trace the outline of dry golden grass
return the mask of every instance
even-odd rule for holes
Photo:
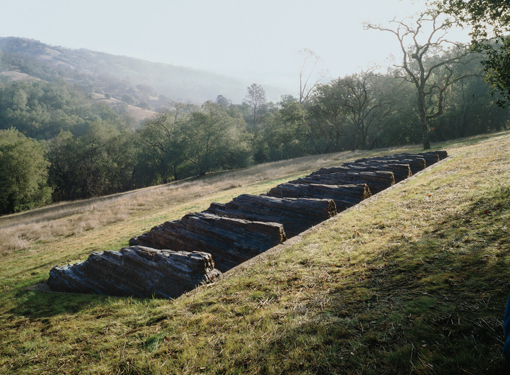
[[[29,249],[32,244],[40,242],[47,243],[53,240],[74,235],[117,222],[121,222],[139,216],[143,212],[161,212],[163,207],[166,212],[177,205],[224,191],[246,187],[246,189],[236,190],[236,195],[228,194],[226,196],[234,196],[247,192],[253,192],[250,187],[261,183],[299,176],[326,166],[335,165],[360,157],[360,152],[346,152],[313,156],[259,165],[239,171],[218,173],[210,175],[205,178],[174,182],[166,185],[151,187],[131,192],[113,195],[109,197],[69,203],[64,203],[24,213],[0,217],[0,237],[5,239],[0,245],[0,255],[4,255],[12,251]],[[263,185],[254,193],[265,193],[269,188]],[[381,152],[399,152],[397,148]]]

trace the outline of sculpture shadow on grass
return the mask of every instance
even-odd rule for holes
[[[288,321],[302,322],[285,327],[284,334],[262,348],[258,347],[232,367],[241,368],[250,362],[261,363],[260,357],[267,357],[269,362],[287,366],[287,371],[291,374],[293,366],[304,373],[368,373],[380,374],[439,373],[506,374],[508,369],[501,354],[503,345],[503,317],[510,287],[510,231],[501,227],[510,225],[507,220],[510,210],[510,188],[493,190],[491,195],[472,202],[462,213],[449,216],[418,240],[388,246],[383,259],[376,257],[367,259],[363,271],[353,271],[342,284],[324,283],[315,287],[326,292],[288,312]],[[322,274],[329,274],[332,280],[339,277],[334,263],[320,266]],[[262,368],[261,372],[270,371]]]

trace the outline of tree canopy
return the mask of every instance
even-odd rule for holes
[[[468,1],[460,0],[438,0],[436,3],[437,8],[445,12],[458,16],[461,21],[472,27],[472,46],[474,50],[485,53],[485,57],[482,61],[486,74],[486,80],[494,87],[494,92],[502,95],[496,102],[502,106],[508,106],[510,102],[510,4],[509,0],[472,0]]]
[[[47,184],[49,162],[45,161],[43,149],[39,143],[25,136],[14,128],[6,130],[0,130],[0,214],[5,214],[17,212],[42,206],[51,200],[51,190]]]
[[[139,124],[125,115],[118,104],[113,108],[95,101],[82,86],[63,82],[25,81],[0,80],[0,214],[30,209],[48,203],[50,195],[53,201],[81,199],[115,193],[229,169],[315,154],[401,145],[421,142],[424,129],[420,109],[425,109],[428,140],[434,142],[507,129],[510,123],[510,112],[497,106],[490,94],[490,87],[479,74],[480,53],[460,48],[440,48],[438,44],[412,43],[416,33],[416,23],[399,23],[403,60],[385,73],[372,69],[339,77],[320,83],[311,79],[306,84],[309,74],[302,73],[301,96],[284,95],[279,102],[267,102],[263,88],[255,83],[248,88],[245,103],[237,104],[219,94],[214,102],[206,102],[200,105],[180,102],[165,98],[168,107],[158,115]],[[152,87],[139,84],[129,95],[154,95]],[[425,14],[420,22],[425,23],[433,14]],[[442,37],[444,29],[437,29],[438,36]],[[410,37],[410,47],[403,39]]]
[[[402,53],[402,64],[397,66],[402,79],[407,80],[414,85],[417,91],[417,108],[422,127],[422,140],[424,149],[430,149],[429,132],[429,121],[442,115],[444,111],[444,103],[448,88],[456,82],[470,75],[470,73],[460,74],[459,70],[454,70],[454,65],[463,63],[469,53],[463,45],[454,43],[445,38],[452,25],[452,20],[445,18],[437,11],[420,13],[414,23],[392,20],[393,28],[388,28],[367,24],[366,28],[389,32],[395,35],[399,42]],[[446,44],[453,45],[449,50],[445,51],[442,46]]]

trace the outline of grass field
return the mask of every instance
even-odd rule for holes
[[[406,148],[325,155],[275,163],[145,190],[94,205],[53,220],[42,215],[39,222],[15,221],[0,230],[0,373],[41,374],[119,374],[280,373],[397,374],[491,374],[503,371],[501,352],[503,341],[502,318],[510,287],[510,132],[435,145],[452,155],[443,162],[314,228],[280,252],[242,272],[235,273],[213,285],[197,289],[175,300],[140,299],[25,291],[25,287],[44,280],[53,266],[86,259],[91,251],[121,248],[131,238],[166,220],[178,219],[188,212],[204,210],[212,201],[225,202],[242,193],[261,194],[275,185],[329,165],[337,165],[353,158],[418,149]]]

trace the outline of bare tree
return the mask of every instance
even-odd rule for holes
[[[306,102],[309,99],[310,95],[316,87],[319,82],[327,75],[327,71],[320,70],[314,78],[313,82],[310,81],[314,75],[319,64],[322,59],[312,51],[306,48],[298,52],[302,56],[302,60],[299,71],[300,90],[299,93],[299,102],[302,103]]]
[[[253,124],[254,126],[258,125],[261,119],[261,113],[262,108],[266,103],[266,97],[265,92],[261,85],[258,85],[254,83],[247,88],[247,93],[244,102],[248,104],[252,108]]]
[[[430,149],[428,121],[443,114],[444,108],[444,102],[447,92],[447,88],[456,82],[472,74],[455,75],[454,65],[467,62],[465,58],[470,52],[464,45],[450,41],[445,38],[448,31],[457,21],[444,17],[437,11],[433,11],[419,14],[414,25],[407,24],[402,21],[393,20],[389,22],[395,25],[395,28],[385,28],[380,25],[365,24],[365,29],[373,29],[390,32],[398,38],[402,52],[402,65],[397,66],[402,78],[414,84],[417,91],[417,104],[422,130],[423,149]],[[441,58],[437,57],[439,52],[444,52],[443,45],[450,45],[449,53],[443,53]],[[410,45],[406,46],[409,40]],[[422,40],[422,35],[426,36]]]

